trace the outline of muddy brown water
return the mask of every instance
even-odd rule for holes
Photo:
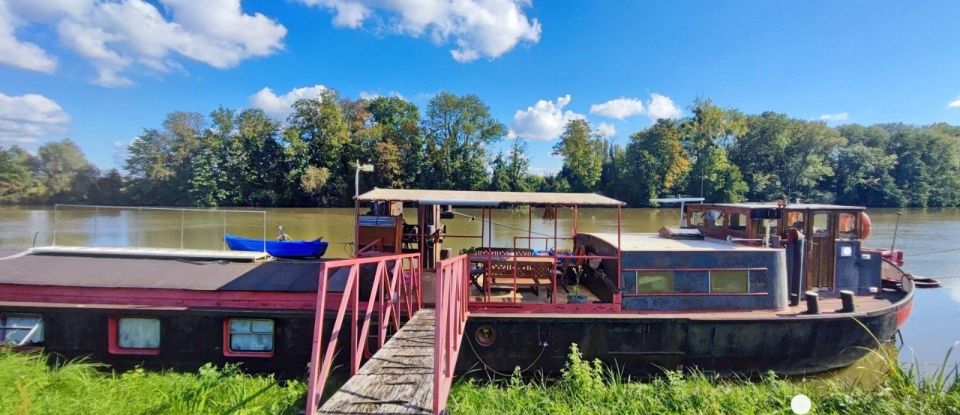
[[[296,239],[312,239],[320,236],[331,243],[326,257],[348,257],[352,251],[354,209],[282,208],[251,211],[231,210],[227,212],[195,210],[173,211],[130,208],[126,209],[77,207],[0,207],[0,245],[5,253],[35,245],[69,245],[92,246],[128,246],[207,249],[223,249],[223,233],[252,237],[276,238],[278,225],[282,225],[286,233]],[[905,252],[905,269],[917,275],[942,278],[943,288],[918,290],[911,317],[902,329],[901,359],[908,363],[917,363],[928,373],[942,364],[945,355],[960,339],[960,209],[905,209],[901,218],[895,246]],[[529,220],[526,209],[508,210],[495,210],[493,231],[494,245],[541,248],[553,247],[554,221],[543,219],[543,209],[534,209]],[[652,232],[665,225],[675,225],[678,221],[678,208],[658,209],[623,209],[623,232]],[[897,220],[897,209],[870,209],[874,232],[864,244],[873,247],[890,247]],[[616,231],[616,209],[580,209],[577,227],[581,232]],[[449,235],[479,235],[481,231],[480,210],[463,209],[454,220],[445,221]],[[571,211],[560,208],[555,232],[561,238],[569,235],[574,225]],[[467,247],[481,245],[478,237],[449,237],[444,244],[455,252]],[[857,366],[872,366],[864,362],[836,376],[857,376]],[[960,349],[950,357],[951,364],[960,363]],[[417,218],[414,210],[406,209],[404,217]],[[557,246],[569,246],[569,242],[558,238]],[[531,227],[531,239],[527,239],[528,222]]]

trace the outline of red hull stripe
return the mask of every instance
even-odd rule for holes
[[[316,312],[316,293],[308,292],[219,291],[178,290],[174,289],[117,288],[0,284],[0,301],[75,304],[129,305],[168,307],[189,307],[212,308],[289,310]],[[330,298],[340,297],[338,293],[329,293]],[[336,306],[332,305],[327,309],[336,310]],[[337,304],[336,300],[328,304]]]

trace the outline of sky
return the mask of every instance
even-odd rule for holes
[[[600,133],[621,144],[658,118],[683,118],[697,97],[749,113],[774,111],[829,124],[899,122],[923,124],[937,122],[960,124],[960,1],[789,1],[343,0],[162,0],[158,1],[0,0],[0,146],[18,145],[33,151],[44,142],[68,138],[78,142],[90,160],[103,169],[122,167],[126,146],[146,128],[158,127],[167,113],[180,110],[207,113],[221,106],[232,108],[260,107],[281,121],[296,98],[312,98],[327,87],[353,98],[395,94],[423,108],[437,91],[478,95],[511,133],[493,151],[507,148],[513,136],[528,140],[533,173],[556,173],[563,163],[550,152],[567,120],[585,117]]]

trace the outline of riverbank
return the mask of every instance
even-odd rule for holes
[[[454,414],[615,414],[670,413],[674,414],[791,413],[791,400],[801,393],[812,400],[812,413],[858,414],[960,414],[960,390],[956,369],[944,365],[936,376],[920,379],[913,371],[900,368],[899,363],[883,355],[877,355],[890,368],[867,386],[863,383],[832,379],[787,380],[770,375],[760,380],[722,380],[698,373],[688,374],[673,372],[648,382],[633,382],[622,378],[596,363],[583,360],[574,347],[563,376],[553,381],[521,379],[518,375],[506,380],[480,383],[471,381],[457,383],[451,394],[447,408]],[[0,414],[203,414],[295,414],[302,411],[306,389],[302,382],[276,382],[272,377],[244,375],[234,366],[222,370],[207,366],[194,374],[160,373],[136,370],[120,374],[109,373],[92,363],[72,362],[53,368],[46,365],[46,357],[37,353],[16,353],[4,348],[0,353]]]

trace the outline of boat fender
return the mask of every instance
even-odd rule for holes
[[[860,217],[861,227],[859,236],[862,241],[868,238],[871,232],[872,227],[872,223],[870,218],[866,212],[860,212],[859,217]]]

